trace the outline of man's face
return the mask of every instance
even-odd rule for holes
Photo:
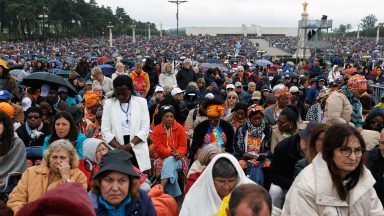
[[[174,98],[175,99],[179,101],[182,101],[184,96],[184,94],[183,93],[179,93],[173,96]]]
[[[217,127],[220,119],[220,117],[208,117],[208,119],[210,126],[215,127]]]
[[[155,95],[156,99],[159,101],[161,101],[164,97],[164,92],[158,91],[160,92],[156,92]]]
[[[60,98],[60,99],[65,100],[66,100],[67,96],[67,92],[62,91],[58,93]]]
[[[38,127],[41,123],[41,117],[39,113],[35,112],[30,112],[29,114],[28,112],[27,118],[27,122],[31,129],[34,129]]]
[[[254,92],[256,89],[256,84],[254,82],[250,82],[248,85],[248,91],[250,92]]]
[[[242,87],[243,86],[240,86],[236,87],[235,91],[236,89],[236,92],[241,92],[243,90]]]

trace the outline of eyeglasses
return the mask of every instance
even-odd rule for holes
[[[41,118],[40,115],[28,115],[27,118],[30,119],[34,119],[32,118],[37,119]]]
[[[344,157],[348,157],[351,156],[351,155],[353,151],[356,157],[361,157],[365,151],[366,150],[360,147],[360,148],[341,147],[339,148],[337,148]]]

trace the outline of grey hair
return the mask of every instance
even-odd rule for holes
[[[94,67],[91,72],[92,75],[98,74],[102,74],[102,72],[101,68],[97,67]]]
[[[188,58],[183,61],[184,65],[186,63],[190,63],[188,64],[192,65],[192,61]]]
[[[69,163],[72,169],[75,168],[77,168],[79,163],[79,157],[77,153],[76,149],[72,143],[69,140],[65,139],[59,139],[49,144],[48,148],[44,153],[43,159],[43,163],[42,164],[49,167],[49,160],[52,153],[57,149],[61,148],[67,150],[70,158],[70,163]]]
[[[244,67],[242,66],[238,66],[237,69],[237,71],[241,70],[244,71]]]

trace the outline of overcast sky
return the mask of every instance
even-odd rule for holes
[[[188,2],[179,5],[179,23],[180,27],[239,27],[243,24],[249,25],[254,24],[265,27],[296,27],[302,11],[302,4],[303,0],[188,0]],[[368,14],[375,14],[380,22],[384,22],[384,0],[307,0],[308,4],[307,10],[311,18],[316,19],[320,19],[323,14],[328,15],[328,19],[333,19],[333,28],[337,27],[341,24],[351,24],[355,30],[361,19]],[[96,0],[99,6],[110,6],[115,11],[116,7],[122,7],[134,19],[141,21],[149,21],[155,23],[158,27],[161,22],[164,29],[176,28],[176,5],[168,2],[168,0]]]

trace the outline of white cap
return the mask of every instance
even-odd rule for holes
[[[174,96],[177,94],[181,93],[185,92],[184,91],[177,87],[175,88],[171,91],[171,95]]]
[[[47,84],[45,84],[41,86],[41,88],[40,93],[41,91],[40,96],[45,97],[49,96],[48,95],[49,89],[50,91],[50,86]]]
[[[205,98],[208,99],[213,99],[215,96],[211,93],[209,93],[205,95]]]
[[[235,87],[242,87],[242,83],[238,81],[235,83]]]
[[[164,89],[160,86],[156,86],[154,93],[155,91],[155,93],[158,92],[164,92]]]
[[[32,103],[31,99],[28,97],[26,97],[22,99],[22,103],[21,101],[23,111],[25,111],[29,108],[31,107]]]
[[[296,86],[292,86],[291,88],[290,86],[289,92],[291,93],[295,93],[299,92],[299,88]]]
[[[58,92],[68,92],[68,91],[67,87],[63,86],[61,86],[58,88]]]
[[[228,84],[226,87],[226,89],[233,88],[231,89],[235,89],[235,86],[232,84]]]

